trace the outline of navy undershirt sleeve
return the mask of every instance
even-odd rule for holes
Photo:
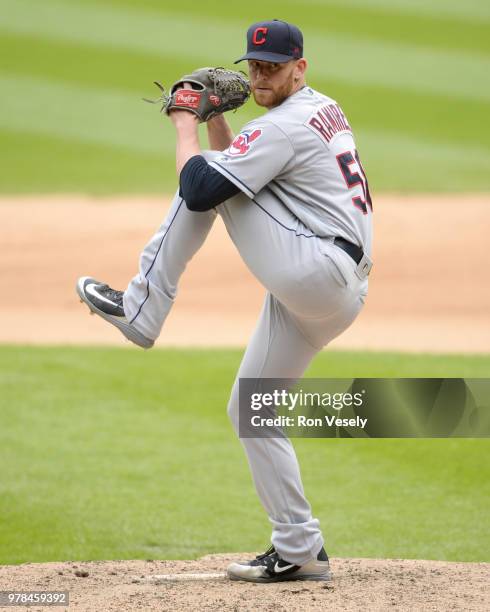
[[[187,161],[182,170],[180,176],[180,188],[179,193],[184,199],[189,210],[203,212],[211,209],[228,199],[239,193],[241,190],[219,172],[210,166],[202,155],[197,155],[192,157]]]

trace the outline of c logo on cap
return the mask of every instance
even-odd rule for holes
[[[259,27],[257,28],[256,28],[253,34],[252,40],[253,44],[258,45],[264,44],[266,40],[266,36],[268,29],[267,27]],[[262,34],[264,36],[259,36]]]

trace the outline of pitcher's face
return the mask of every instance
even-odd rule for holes
[[[298,65],[298,63],[305,60],[293,60],[283,63],[277,63],[255,60],[248,60],[249,74],[252,93],[256,103],[269,109],[279,105],[288,97],[297,90],[302,75],[304,71]]]

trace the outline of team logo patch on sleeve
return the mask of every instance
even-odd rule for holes
[[[239,134],[235,138],[231,144],[228,149],[228,153],[233,156],[241,156],[246,155],[250,148],[253,142],[255,142],[262,134],[262,129],[256,129],[252,131],[246,131]]]

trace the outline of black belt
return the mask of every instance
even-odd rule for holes
[[[335,237],[334,244],[342,249],[354,260],[356,264],[359,264],[364,255],[362,248],[340,237]]]

